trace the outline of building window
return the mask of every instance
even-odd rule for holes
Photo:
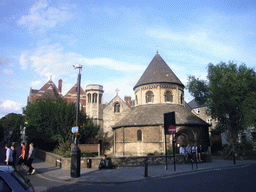
[[[114,113],[120,113],[120,104],[118,102],[114,104]]]
[[[181,104],[183,104],[183,95],[182,93],[180,98]]]
[[[165,96],[165,102],[173,102],[173,95],[171,91],[166,91]]]
[[[97,103],[97,93],[93,93],[92,103]]]
[[[154,101],[154,96],[152,91],[148,91],[146,94],[146,103],[153,103]]]
[[[88,99],[88,103],[91,103],[91,94],[90,93],[87,95]]]
[[[136,104],[138,104],[138,99],[137,95],[135,96]]]
[[[142,132],[143,131],[139,130],[137,132],[137,141],[142,141]]]
[[[102,94],[99,94],[99,104],[103,103],[102,102]]]

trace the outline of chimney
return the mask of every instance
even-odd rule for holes
[[[62,91],[62,79],[59,79],[58,85],[58,89],[61,94]]]
[[[131,104],[131,96],[125,96],[124,99],[127,105],[130,106]]]

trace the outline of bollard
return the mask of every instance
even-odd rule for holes
[[[87,168],[91,168],[92,166],[92,161],[89,157],[87,160]]]
[[[148,177],[148,159],[146,157],[145,162],[145,172],[144,177]]]

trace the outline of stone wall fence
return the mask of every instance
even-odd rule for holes
[[[120,157],[111,157],[111,160],[113,164],[117,167],[139,166],[145,166],[145,162],[146,158],[148,161],[148,165],[165,165],[166,161],[166,159],[164,155],[161,155],[157,156],[142,156]],[[61,156],[48,152],[38,149],[36,149],[36,157],[40,159],[53,166],[64,169],[65,170],[70,170],[71,168],[71,158],[65,158]],[[81,157],[81,168],[87,168],[88,159],[90,159],[91,163],[91,168],[98,168],[98,165],[101,159],[100,157]],[[180,155],[176,155],[176,163],[178,164],[185,163],[184,158],[184,156]],[[170,156],[167,156],[167,163],[169,164],[173,164],[173,156],[168,155]],[[207,155],[206,161],[211,161],[210,155]]]

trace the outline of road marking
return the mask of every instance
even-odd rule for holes
[[[249,165],[244,165],[240,167],[243,168],[251,166],[251,164],[247,164]]]

